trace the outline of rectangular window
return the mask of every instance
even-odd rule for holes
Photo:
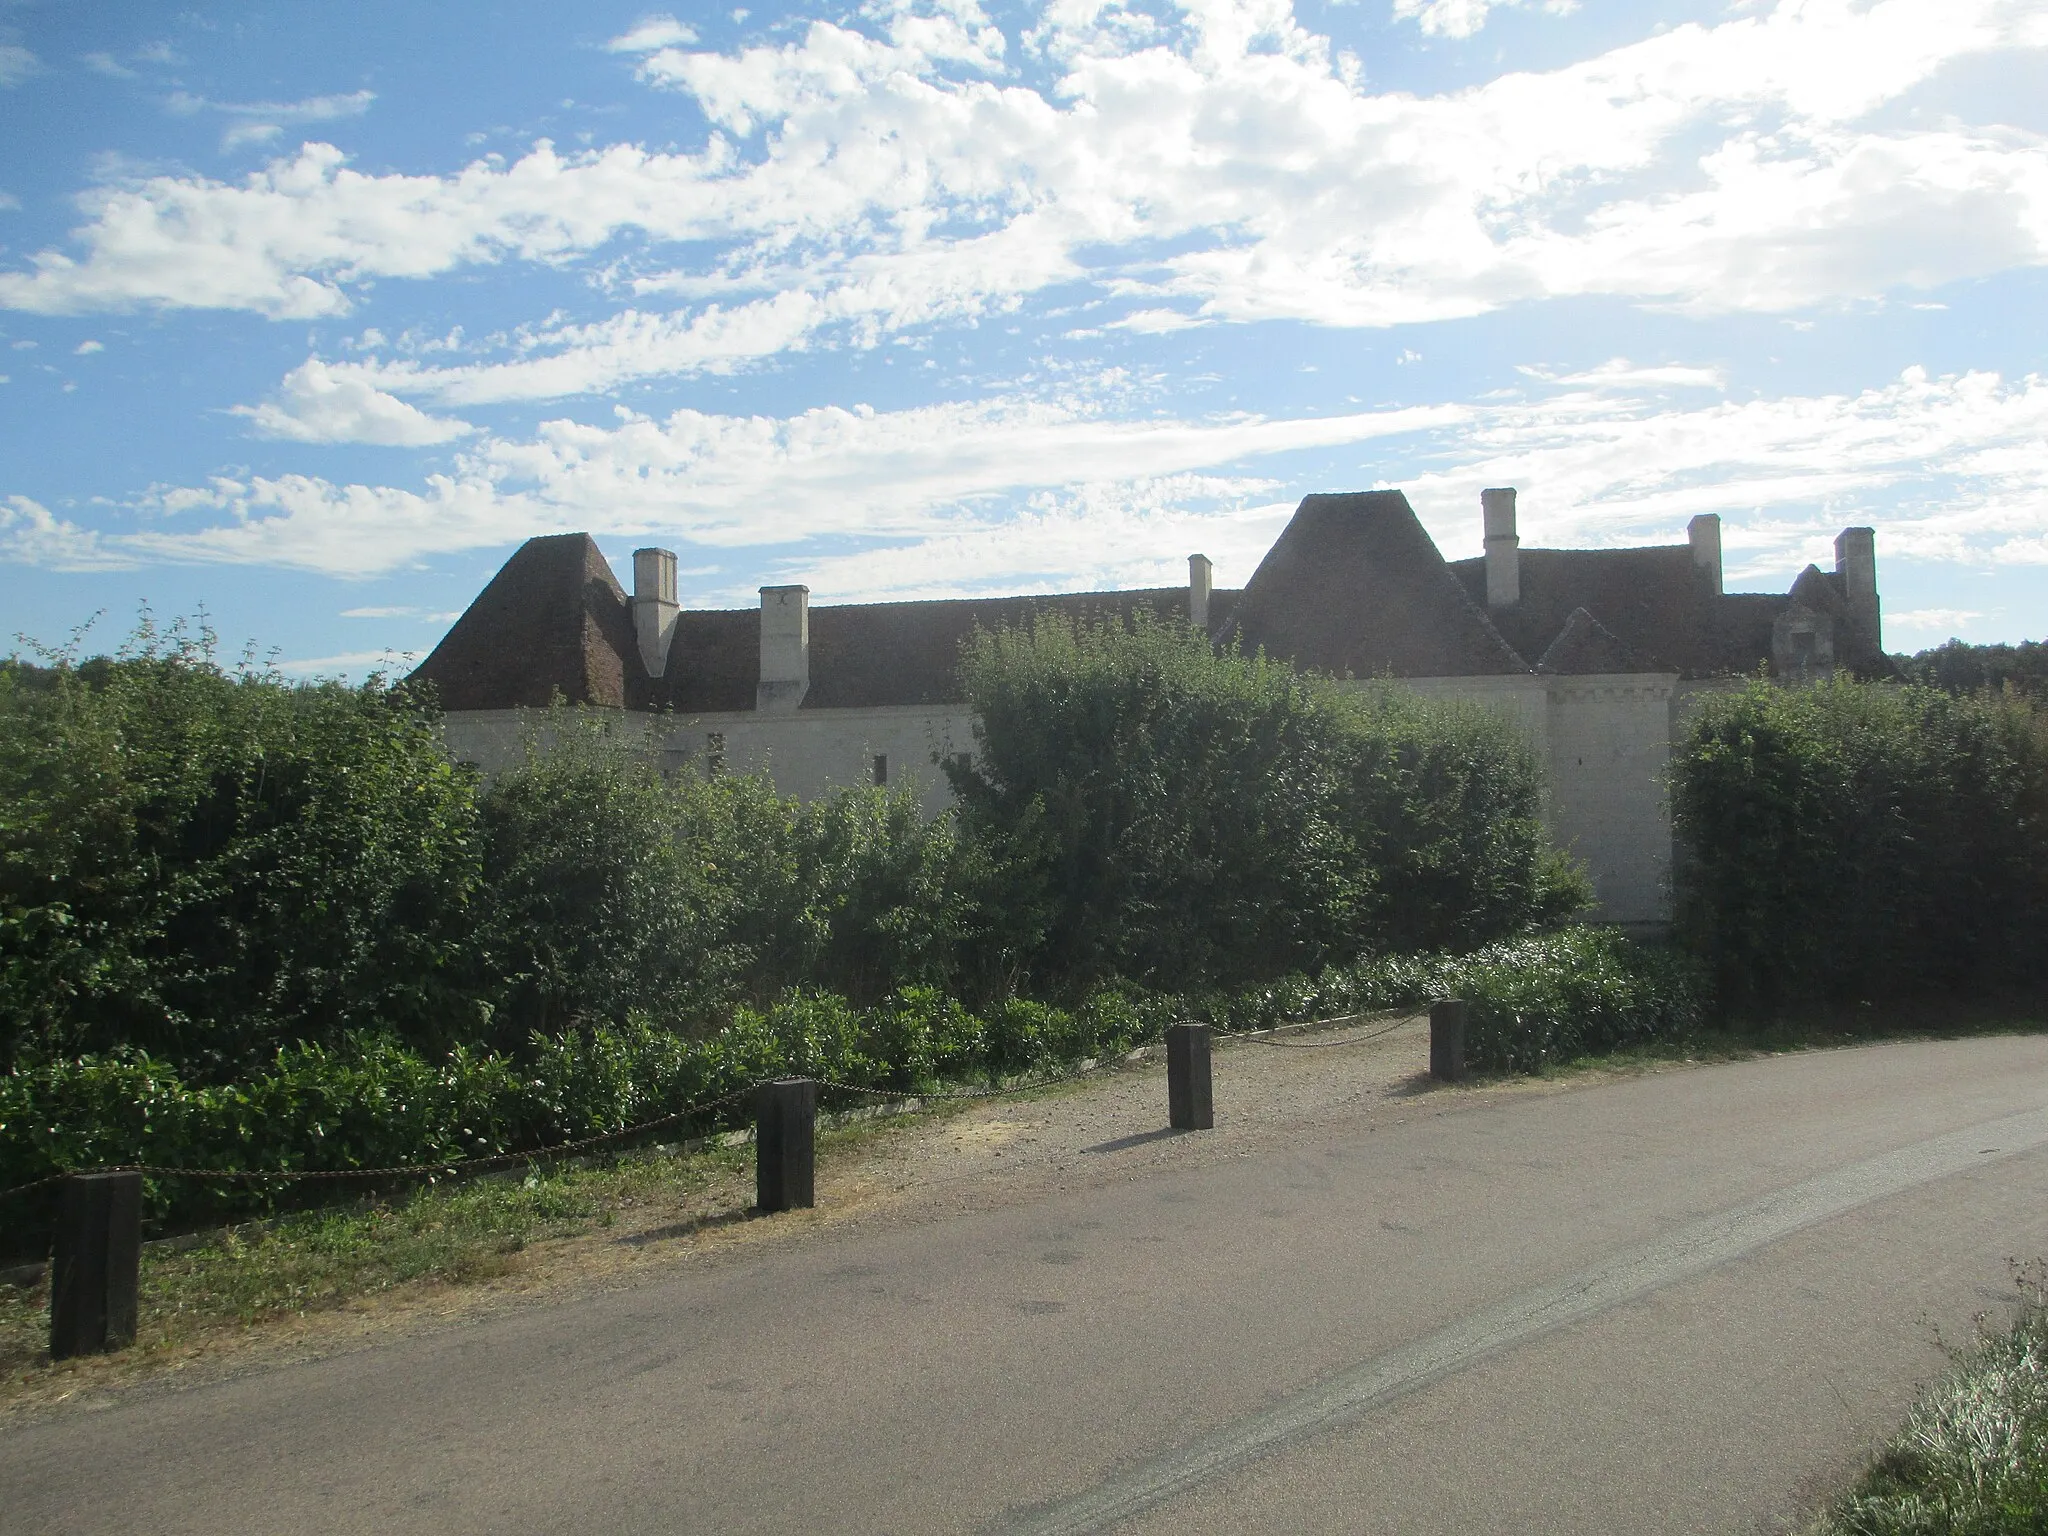
[[[723,774],[725,766],[725,735],[720,732],[707,733],[706,766],[707,777],[715,778]]]
[[[885,786],[888,781],[888,760],[886,754],[876,754],[872,760],[872,781],[877,786]]]

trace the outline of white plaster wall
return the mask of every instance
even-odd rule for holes
[[[707,771],[714,735],[723,738],[723,771],[734,773],[767,772],[780,792],[811,799],[837,788],[872,784],[874,757],[886,756],[888,786],[913,789],[928,814],[948,805],[951,794],[938,760],[974,748],[972,715],[964,709],[894,706],[868,709],[797,711],[787,714],[733,712],[664,719],[656,735],[665,769]]]
[[[1599,920],[1653,928],[1670,922],[1671,832],[1665,784],[1673,727],[1675,674],[1635,674],[1562,677],[1522,674],[1514,675],[1402,680],[1405,685],[1432,697],[1463,699],[1501,711],[1521,729],[1546,771],[1543,820],[1555,844],[1585,863],[1593,880]]]
[[[1600,918],[1633,925],[1661,925],[1670,922],[1672,842],[1666,783],[1671,744],[1673,675],[1627,675],[1550,678],[1548,750],[1550,822],[1556,844],[1584,862],[1593,878]]]
[[[1594,882],[1600,919],[1645,927],[1669,923],[1672,843],[1664,779],[1676,720],[1682,712],[1674,676],[1659,674],[1565,677],[1528,675],[1401,680],[1428,696],[1465,699],[1506,713],[1534,748],[1547,774],[1543,819],[1555,843],[1586,864]],[[642,733],[666,770],[707,772],[713,734],[723,737],[722,768],[731,773],[767,770],[780,792],[809,798],[839,787],[872,783],[873,757],[887,755],[889,785],[914,789],[928,814],[944,808],[951,796],[937,759],[974,748],[972,715],[964,708],[907,706],[856,710],[712,713],[687,718],[586,710],[616,731]],[[454,712],[445,718],[450,754],[491,774],[522,762],[530,734],[546,731],[544,711]]]
[[[594,709],[578,710],[578,717],[642,739],[667,771],[709,771],[713,736],[723,737],[722,769],[733,774],[766,770],[780,792],[810,798],[837,788],[873,783],[873,758],[886,755],[889,787],[913,789],[928,814],[947,805],[951,793],[936,760],[952,753],[973,751],[972,716],[963,709],[908,706],[855,710],[796,711],[787,713],[724,712],[682,717]],[[549,733],[546,710],[456,711],[445,716],[444,737],[451,755],[491,776],[523,762],[531,739],[545,750]]]

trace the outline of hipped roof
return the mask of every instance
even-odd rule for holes
[[[1458,583],[1401,491],[1308,496],[1246,586],[1222,638],[1307,669],[1342,676],[1446,677],[1530,672],[1529,666]]]

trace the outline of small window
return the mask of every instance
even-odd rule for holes
[[[888,781],[888,759],[886,754],[875,754],[872,759],[872,782],[877,786],[885,786]]]
[[[706,776],[714,778],[722,775],[725,769],[725,735],[720,732],[707,733],[706,762]]]

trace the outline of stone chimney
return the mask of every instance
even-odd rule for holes
[[[808,587],[801,585],[760,588],[760,661],[756,710],[774,712],[794,710],[800,705],[808,689],[809,675]]]
[[[1852,630],[1859,647],[1873,657],[1882,653],[1881,607],[1877,583],[1874,528],[1852,527],[1843,530],[1835,540],[1836,569],[1845,598]]]
[[[1714,595],[1720,595],[1724,592],[1720,517],[1715,514],[1700,514],[1690,520],[1687,531],[1693,565],[1707,574]]]
[[[1518,603],[1520,595],[1519,566],[1519,540],[1516,528],[1516,491],[1512,487],[1482,490],[1482,501],[1487,602],[1489,608],[1509,607]]]
[[[1204,554],[1196,553],[1189,556],[1189,622],[1194,628],[1206,631],[1209,624],[1209,612],[1213,570],[1211,561]]]
[[[677,558],[674,552],[654,547],[634,551],[634,588],[631,606],[640,656],[649,678],[662,679],[678,620],[677,583]]]

